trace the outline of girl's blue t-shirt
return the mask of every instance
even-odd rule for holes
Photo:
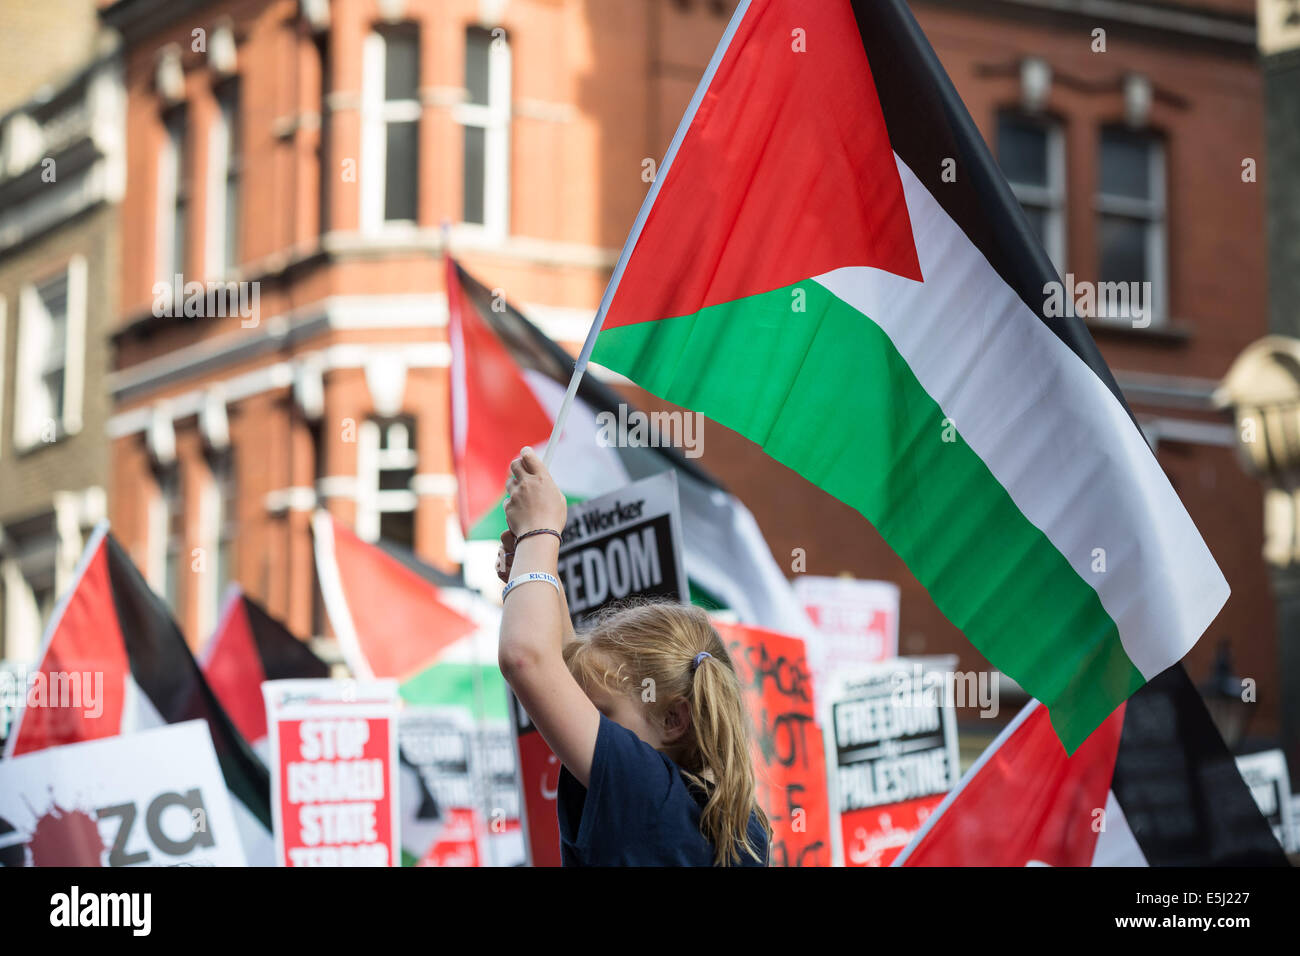
[[[715,849],[698,828],[705,795],[688,783],[675,763],[636,736],[634,732],[601,714],[589,785],[585,789],[565,767],[561,768],[557,797],[563,866],[714,866]],[[766,866],[769,842],[756,814],[750,814],[749,837],[764,862],[756,861],[742,850],[739,865]]]

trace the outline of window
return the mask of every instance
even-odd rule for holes
[[[236,476],[233,450],[226,449],[221,451],[209,451],[207,458],[209,475],[203,498],[203,535],[206,558],[201,577],[204,587],[200,610],[200,629],[206,633],[215,627],[222,596],[233,578],[233,567],[238,517]]]
[[[1138,283],[1147,317],[1157,324],[1165,320],[1165,205],[1164,150],[1159,140],[1149,134],[1118,127],[1109,127],[1102,130],[1100,153],[1099,188],[1097,199],[1100,283]],[[1118,302],[1098,293],[1098,318],[1124,321],[1137,317],[1130,297]]]
[[[150,543],[153,585],[175,615],[178,607],[181,566],[185,544],[185,518],[179,471],[176,465],[161,467],[156,473],[157,491],[150,512]]]
[[[224,275],[239,264],[239,238],[240,222],[239,209],[241,166],[239,91],[237,81],[226,81],[217,91],[218,110],[210,138],[209,191],[208,274],[215,276]]]
[[[1059,273],[1065,269],[1065,206],[1066,194],[1063,134],[1059,124],[1014,113],[1002,113],[998,121],[997,147],[1000,166],[1021,206]]]
[[[421,110],[419,100],[419,34],[413,24],[385,28],[368,35],[365,46],[363,107],[365,119],[362,201],[362,223],[372,229],[387,222],[415,222],[418,217],[419,124]]]
[[[2,656],[21,663],[34,663],[39,651],[42,636],[53,612],[57,595],[58,537],[55,530],[53,512],[5,528],[8,543],[3,568],[4,600],[4,636]]]
[[[458,118],[464,129],[463,182],[463,222],[481,225],[496,233],[504,234],[508,227],[509,179],[509,137],[511,78],[511,52],[505,33],[472,26],[467,32],[465,80],[466,102],[460,105]]]
[[[319,177],[318,184],[318,230],[321,235],[328,233],[330,221],[329,205],[331,196],[330,185],[333,174],[331,167],[330,148],[331,110],[330,106],[331,66],[329,55],[328,34],[322,33],[315,38],[314,44],[319,72],[319,113],[321,120],[318,139],[317,156]]]
[[[234,552],[238,519],[238,508],[237,489],[232,452],[228,451],[216,457],[212,464],[212,480],[216,493],[215,498],[218,508],[216,525],[217,535],[216,563],[217,595],[223,593],[233,577]]]
[[[386,422],[366,421],[358,431],[358,448],[357,533],[363,540],[372,541],[382,538],[413,551],[417,497],[411,486],[416,471],[417,457],[413,441],[414,427],[409,418]]]
[[[185,241],[188,216],[188,184],[186,178],[185,142],[186,136],[186,115],[184,107],[175,107],[164,116],[165,135],[159,161],[159,221],[158,228],[157,279],[170,282],[173,276],[184,274],[186,247]]]
[[[52,442],[80,430],[84,364],[87,264],[83,256],[74,256],[65,270],[38,284],[24,287],[22,295],[16,375],[15,443],[21,450]]]

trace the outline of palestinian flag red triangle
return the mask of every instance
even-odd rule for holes
[[[635,322],[695,314],[705,308],[786,287],[842,267],[871,266],[919,281],[921,276],[908,209],[875,84],[850,4],[832,3],[757,2],[736,22],[734,34],[724,40],[729,54],[719,62],[669,168],[660,170],[663,184],[641,232],[604,326],[608,329]]]
[[[344,656],[354,675],[361,679],[390,678],[405,680],[428,667],[445,648],[478,630],[476,623],[441,600],[432,569],[408,555],[398,557],[396,548],[366,543],[326,512],[318,511],[313,519],[317,573],[323,599]]]
[[[446,287],[449,310],[449,334],[452,355],[450,379],[453,447],[462,531],[468,536],[476,524],[501,501],[510,463],[524,446],[544,447],[553,424],[509,352],[480,316],[462,285],[457,264],[449,255],[446,259]],[[501,309],[505,309],[504,299],[498,298]]]
[[[1038,702],[1032,700],[976,762],[898,857],[894,866],[1286,866],[1286,857],[1248,789],[1194,686],[1180,664],[1148,683],[1104,722],[1075,753],[1067,756]]]
[[[330,676],[330,667],[260,606],[245,595],[238,584],[232,584],[226,594],[217,626],[202,654],[201,667],[207,681],[244,738],[257,750],[267,737],[266,709],[261,687],[262,681],[288,679],[322,679]]]

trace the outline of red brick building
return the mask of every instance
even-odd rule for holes
[[[518,303],[562,341],[580,339],[646,189],[646,161],[661,157],[735,3],[699,0],[116,0],[101,15],[123,35],[129,148],[112,392],[110,510],[117,534],[170,602],[196,645],[208,634],[224,581],[234,577],[301,635],[324,632],[314,593],[309,513],[323,503],[367,537],[390,536],[444,567],[460,559],[448,434],[446,304],[441,290],[441,222],[468,269]],[[1234,596],[1188,663],[1194,679],[1205,676],[1217,640],[1231,637],[1237,670],[1259,680],[1261,707],[1251,731],[1268,732],[1276,713],[1267,685],[1275,664],[1275,622],[1262,558],[1261,491],[1235,462],[1230,418],[1211,409],[1210,394],[1236,354],[1267,330],[1262,90],[1255,49],[1253,0],[1110,3],[1085,16],[1047,0],[917,1],[912,6],[1061,270],[1085,280],[1120,278],[1151,281],[1158,307],[1148,327],[1098,319],[1094,333],[1174,483],[1228,577]],[[959,652],[967,669],[984,664],[865,521],[721,428],[710,425],[703,463],[752,507],[779,562],[803,547],[809,572],[894,580],[902,585],[901,648],[906,653]],[[182,281],[237,283],[189,311],[171,290]]]

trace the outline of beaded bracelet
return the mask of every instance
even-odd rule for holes
[[[553,535],[562,542],[562,537],[561,532],[551,529],[541,528],[532,530],[516,536],[516,548],[518,547],[518,543],[531,536],[542,534],[548,534]]]

